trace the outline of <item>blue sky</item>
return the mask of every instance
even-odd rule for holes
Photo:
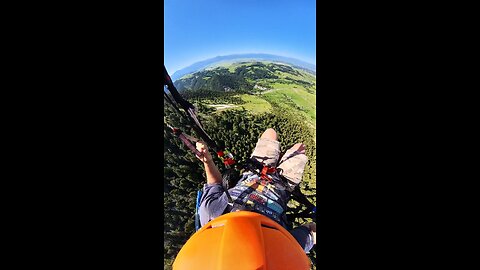
[[[315,64],[316,54],[316,7],[315,0],[176,0],[164,0],[164,56],[165,65],[170,74],[193,63],[217,56],[241,53],[267,53],[291,57]]]

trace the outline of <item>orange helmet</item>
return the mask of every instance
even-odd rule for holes
[[[189,239],[179,252],[173,264],[173,270],[180,270],[205,269],[212,270],[275,270],[310,269],[310,262],[304,251],[293,236],[284,228],[270,218],[254,212],[244,211],[239,211],[223,215],[207,223]]]

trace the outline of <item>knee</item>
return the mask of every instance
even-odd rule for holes
[[[269,128],[265,130],[261,137],[262,138],[274,140],[277,140],[277,134],[274,129],[270,128]]]

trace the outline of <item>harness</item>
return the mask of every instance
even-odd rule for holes
[[[288,194],[286,195],[279,194],[279,191],[285,190],[285,183],[281,182],[281,179],[277,173],[277,168],[270,166],[266,166],[255,161],[251,160],[246,167],[247,171],[244,175],[246,177],[238,187],[230,191],[225,190],[228,195],[232,194],[235,198],[231,204],[228,204],[223,214],[240,210],[247,210],[261,213],[269,217],[285,227],[287,227],[286,212],[286,207],[287,203],[282,196],[288,197]],[[238,194],[238,190],[242,190],[240,194]]]
[[[293,188],[289,185],[290,181],[279,174],[279,171],[274,166],[267,166],[255,160],[250,159],[245,166],[246,171],[258,176],[258,179],[245,183],[249,179],[243,180],[242,186],[248,186],[237,197],[232,204],[227,206],[223,214],[239,210],[249,210],[262,213],[268,216],[280,224],[285,227],[292,227],[292,222],[297,218],[310,218],[316,221],[315,212],[316,214],[316,206],[309,201],[301,191],[298,185]],[[287,203],[290,197],[307,207],[303,211],[296,213],[286,214]],[[275,208],[270,204],[258,199],[255,192],[256,191],[269,200],[276,202],[281,208]],[[289,196],[287,196],[287,201],[283,201],[281,195],[274,190],[282,191],[286,191]],[[271,191],[270,195],[274,193],[275,199],[264,192],[266,190]],[[226,193],[229,194],[226,189]]]

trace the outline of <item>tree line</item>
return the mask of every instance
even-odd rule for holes
[[[313,87],[312,83],[306,81],[290,78],[287,74],[304,77],[302,73],[289,66],[285,65],[270,63],[254,62],[236,67],[232,73],[229,69],[222,67],[218,67],[214,69],[199,71],[185,78],[182,78],[174,82],[177,88],[180,92],[191,90],[193,92],[204,92],[208,93],[217,92],[224,92],[249,93],[255,92],[254,86],[259,83],[263,86],[269,86],[264,82],[275,82],[297,84],[307,87]],[[276,72],[281,72],[287,75],[285,79],[280,78]]]

